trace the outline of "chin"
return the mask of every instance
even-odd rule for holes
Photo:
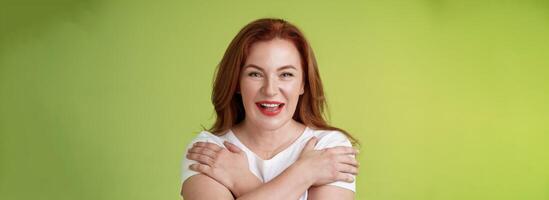
[[[258,127],[265,130],[275,130],[279,129],[285,125],[287,124],[287,122],[291,119],[285,119],[265,118],[262,118],[254,120],[257,127]]]

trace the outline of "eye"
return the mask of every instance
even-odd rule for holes
[[[294,74],[287,72],[285,72],[280,75],[285,78],[291,77],[294,77]]]
[[[253,77],[260,77],[261,76],[260,73],[256,72],[250,72],[249,71],[248,76]]]

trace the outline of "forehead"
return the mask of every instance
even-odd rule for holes
[[[294,66],[299,70],[301,70],[301,59],[300,54],[298,50],[292,42],[284,39],[275,38],[275,39],[267,41],[262,41],[254,43],[250,48],[249,54],[247,57],[244,65],[255,65],[260,67],[266,70],[275,69],[281,67],[290,65]]]

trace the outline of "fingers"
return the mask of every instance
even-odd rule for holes
[[[309,139],[304,148],[304,150],[314,150],[314,148],[318,140],[316,137],[311,137],[313,138]]]
[[[335,147],[327,148],[326,151],[336,154],[346,154],[355,155],[359,153],[360,152],[352,147],[340,146]]]
[[[339,172],[346,173],[354,175],[357,175],[358,171],[358,168],[356,166],[345,164],[338,164],[337,167],[337,169]]]
[[[188,150],[189,153],[193,153],[206,155],[207,156],[213,159],[215,159],[217,156],[217,152],[215,152],[212,150],[208,148],[201,147],[195,146]]]
[[[210,165],[210,166],[214,164],[214,159],[206,155],[197,153],[187,153],[186,157],[188,158],[186,159],[194,160],[202,164]]]
[[[234,153],[240,153],[243,151],[235,145],[229,142],[225,141],[224,144],[225,147],[230,151]]]
[[[197,142],[193,144],[193,147],[188,150],[187,155],[186,157],[191,160],[194,160],[198,162],[203,164],[212,165],[217,157],[219,151],[223,149],[223,148],[213,143],[205,142]]]
[[[341,181],[351,183],[355,181],[355,180],[354,176],[348,173],[338,173],[335,181]]]
[[[359,167],[359,163],[358,162],[355,158],[351,156],[346,155],[344,156],[338,156],[338,161],[341,163],[351,165],[357,167]]]
[[[359,153],[358,150],[355,149],[351,147],[339,146],[337,147],[332,147],[324,150],[329,153],[335,156],[331,156],[338,162],[354,166],[354,167],[358,167],[359,165],[358,161],[356,160],[355,155]]]
[[[216,144],[208,142],[197,142],[193,144],[193,147],[195,147],[195,146],[208,148],[216,152],[217,152],[223,149],[223,148]]]
[[[189,166],[189,170],[190,169],[194,171],[199,172],[204,174],[209,175],[211,174],[212,168],[210,166],[202,164],[194,163],[196,164],[192,164]]]

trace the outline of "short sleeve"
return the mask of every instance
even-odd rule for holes
[[[186,158],[187,152],[191,147],[192,149],[193,144],[197,142],[210,142],[219,145],[219,146],[224,148],[223,141],[222,139],[215,135],[206,131],[203,131],[199,134],[189,143],[185,149],[185,151],[183,154],[181,170],[181,182],[182,184],[185,180],[194,175],[198,174],[200,173],[189,169],[189,166],[193,164],[199,162],[192,160],[190,160]]]
[[[342,133],[338,131],[328,131],[318,134],[317,136],[319,139],[314,149],[318,150],[332,147],[341,146],[352,147],[352,145],[349,139]],[[354,181],[351,183],[340,181],[334,182],[326,185],[331,185],[340,187],[356,192],[356,177],[357,176],[353,175]]]

